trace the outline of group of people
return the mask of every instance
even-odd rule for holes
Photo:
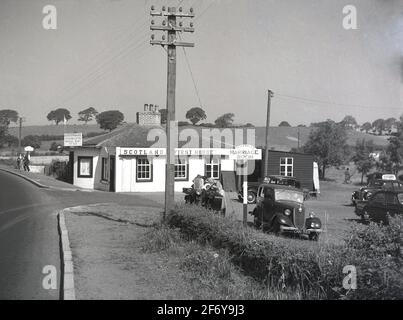
[[[17,167],[19,170],[24,169],[22,170],[30,172],[29,162],[30,164],[30,154],[27,152],[24,156],[21,154],[18,155],[17,160]]]
[[[208,191],[213,191],[218,193],[222,198],[221,210],[225,213],[226,203],[226,198],[224,189],[220,181],[209,178],[205,176],[201,176],[199,173],[194,179],[193,181],[193,185],[192,187],[196,190],[197,190],[201,191],[202,203],[203,204],[205,204],[208,199],[208,194],[207,196]]]

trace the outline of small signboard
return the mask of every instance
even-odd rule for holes
[[[393,174],[386,174],[382,175],[382,180],[390,180],[392,181],[397,180],[396,176]]]
[[[242,146],[238,146],[234,149],[230,149],[229,158],[229,159],[238,161],[255,160],[261,160],[262,158],[262,150],[260,149],[256,149],[254,146],[250,145],[240,145]]]
[[[82,146],[82,133],[65,133],[64,136],[64,146],[67,147],[71,147]]]

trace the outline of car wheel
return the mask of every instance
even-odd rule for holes
[[[258,220],[257,216],[254,216],[254,226],[258,229],[261,227],[261,223],[259,219]]]
[[[272,224],[271,229],[271,233],[272,231],[275,235],[280,236],[281,234],[281,225],[277,219],[275,219]]]
[[[362,221],[365,222],[369,222],[370,218],[369,220],[369,215],[367,211],[364,211],[361,216]]]
[[[248,204],[252,204],[256,203],[256,198],[257,198],[255,193],[251,191],[248,191],[248,193],[247,200]]]
[[[309,240],[314,241],[318,241],[319,239],[319,233],[315,232],[311,232],[309,235]]]

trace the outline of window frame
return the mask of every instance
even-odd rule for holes
[[[137,183],[152,182],[153,180],[153,163],[146,157],[137,157],[136,162],[136,181]],[[139,166],[146,167],[144,166],[148,166],[149,168],[149,178],[139,178]],[[148,164],[139,164],[139,160],[147,160],[148,162]]]
[[[280,157],[280,165],[279,172],[281,176],[288,177],[294,177],[294,157]],[[291,160],[292,162],[290,165],[287,160]],[[282,174],[282,168],[284,168],[284,174]],[[282,161],[284,158],[285,163],[283,165]],[[291,172],[289,170],[289,168],[291,168]],[[289,172],[292,175],[288,175]]]
[[[215,179],[216,180],[220,180],[221,174],[221,160],[216,157],[210,157],[206,159],[205,166],[205,175],[209,178]],[[214,171],[214,166],[217,166],[217,169],[218,177],[216,177],[212,175],[208,176],[208,167],[210,167],[210,172],[213,173]],[[213,161],[216,161],[216,163],[213,163]]]
[[[107,157],[102,157],[101,160],[101,181],[109,181],[109,163],[109,158]]]
[[[80,178],[93,178],[93,156],[78,156],[77,159],[77,177]],[[81,172],[81,161],[84,160],[90,160],[90,174],[88,175],[82,175]]]
[[[181,160],[178,156],[176,158],[175,156],[174,174],[174,180],[177,181],[189,181],[189,159],[182,156],[182,160],[185,159],[186,164],[178,164],[177,161]],[[185,177],[176,177],[177,167],[177,166],[181,165],[179,166],[185,166]]]

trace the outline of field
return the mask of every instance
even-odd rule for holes
[[[65,127],[61,124],[57,125],[53,125],[33,126],[23,126],[22,131],[22,136],[33,135],[63,135],[64,132],[68,133],[81,132],[85,135],[90,132],[105,132],[101,128],[100,130],[99,125],[95,124],[79,125],[66,125]],[[18,127],[9,127],[9,134],[13,135],[18,137]]]

